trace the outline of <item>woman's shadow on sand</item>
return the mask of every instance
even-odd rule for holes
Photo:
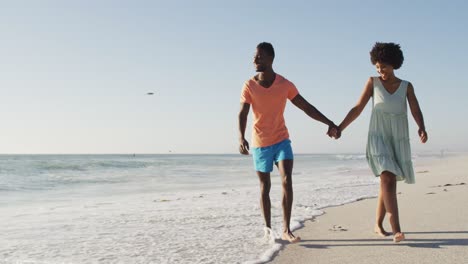
[[[340,239],[318,240],[302,240],[300,246],[307,248],[321,249],[325,249],[333,247],[360,247],[383,246],[404,246],[418,248],[441,248],[449,246],[468,246],[468,231],[436,231],[432,232],[405,232],[405,234],[409,235],[413,234],[419,237],[419,235],[444,234],[467,235],[463,238],[431,238],[427,239],[421,238],[412,238],[410,237],[399,243],[393,243],[391,236],[389,238],[369,239]]]

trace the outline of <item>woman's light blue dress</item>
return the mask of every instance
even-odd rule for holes
[[[407,105],[406,101],[408,82],[403,80],[397,90],[392,95],[387,91],[378,77],[373,77],[374,88],[373,89],[373,107],[370,122],[366,155],[369,165],[375,175],[379,177],[382,172],[387,171],[391,172],[396,175],[398,181],[404,180],[407,183],[415,183],[415,179],[411,157],[411,153],[408,128]]]

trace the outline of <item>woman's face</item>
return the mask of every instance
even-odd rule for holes
[[[383,80],[388,80],[388,78],[394,75],[394,69],[391,65],[379,62],[378,61],[375,65],[378,73]]]

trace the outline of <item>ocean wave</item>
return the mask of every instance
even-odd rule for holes
[[[36,168],[41,171],[85,171],[86,169],[83,165],[69,164],[58,163],[60,164],[54,163],[40,163],[39,165],[38,163]]]
[[[84,171],[98,170],[119,169],[140,169],[149,167],[155,165],[151,162],[131,161],[110,161],[88,161],[84,162],[80,161],[64,162],[58,162],[48,161],[44,163],[43,162],[36,164],[36,168],[40,171],[79,171],[77,172]]]
[[[364,154],[338,154],[340,155],[335,155],[336,159],[341,160],[364,160],[366,159],[366,155]]]

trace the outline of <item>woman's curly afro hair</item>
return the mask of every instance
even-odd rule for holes
[[[370,52],[370,58],[373,65],[377,63],[382,63],[390,65],[395,69],[399,69],[403,63],[404,59],[403,53],[401,49],[399,44],[392,43],[388,43],[376,42],[371,51]]]

